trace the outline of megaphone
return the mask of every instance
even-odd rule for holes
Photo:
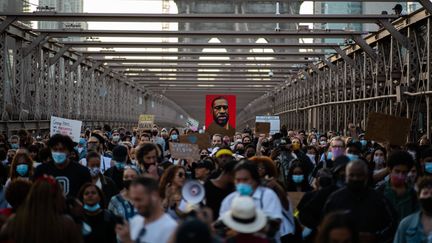
[[[201,202],[204,199],[205,195],[205,189],[201,183],[199,181],[195,180],[191,180],[187,182],[186,182],[182,188],[182,198],[189,204],[197,204]]]

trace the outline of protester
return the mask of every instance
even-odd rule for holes
[[[350,217],[350,215],[344,212],[335,212],[327,215],[324,219],[320,226],[319,235],[317,236],[316,243],[356,243],[360,242],[358,232],[353,218]]]
[[[124,186],[120,193],[111,198],[111,200],[109,203],[108,209],[116,215],[120,216],[128,221],[137,213],[133,206],[131,202],[130,195],[130,185],[132,181],[140,175],[139,169],[134,166],[126,166],[123,171],[123,182]]]
[[[44,175],[50,175],[54,177],[61,185],[66,196],[76,196],[81,186],[88,182],[92,182],[91,177],[89,170],[85,167],[77,163],[73,162],[69,160],[68,156],[73,149],[74,145],[70,137],[64,135],[56,134],[50,138],[47,145],[51,150],[52,158],[52,162],[42,164],[36,168],[34,175],[35,180],[36,179]]]
[[[32,185],[32,182],[27,180],[19,179],[18,179],[11,181],[5,192],[5,198],[11,207],[12,208],[6,208],[0,209],[0,214],[5,216],[8,217],[17,212],[21,205],[23,205],[30,190]]]
[[[156,179],[148,177],[139,177],[132,181],[130,188],[130,196],[134,206],[137,210],[139,215],[134,216],[129,223],[125,222],[122,224],[116,224],[116,232],[121,242],[125,243],[129,243],[133,242],[138,243],[150,242],[161,243],[167,243],[175,232],[177,225],[176,221],[163,211],[162,201],[159,195],[159,187]]]
[[[93,151],[91,151],[87,154],[86,158],[87,162],[87,167],[89,168],[90,174],[92,178],[92,183],[95,185],[104,192],[105,197],[108,202],[111,198],[111,197],[117,194],[118,190],[114,182],[111,178],[108,177],[103,175],[100,170],[100,157],[98,153]]]
[[[91,183],[85,183],[81,188],[78,195],[79,200],[83,203],[84,215],[84,220],[91,228],[91,232],[87,235],[85,235],[84,240],[89,243],[92,242],[117,242],[114,227],[115,229],[116,220],[111,212],[105,209],[105,198],[101,189],[95,185]]]
[[[161,176],[163,171],[159,169],[157,164],[158,152],[156,145],[149,143],[147,143],[140,146],[136,152],[136,157],[141,173],[150,175],[151,176],[157,179]]]
[[[127,148],[123,145],[118,145],[113,148],[113,156],[111,162],[114,164],[109,169],[105,171],[104,175],[107,177],[111,178],[114,182],[117,188],[117,189],[121,190],[123,187],[123,172],[124,168],[127,164],[127,159],[128,155],[127,152]]]
[[[6,183],[6,187],[8,186],[10,182],[18,178],[26,179],[27,180],[32,177],[34,172],[33,161],[29,154],[26,150],[20,148],[12,161],[11,168],[10,166],[9,178]]]

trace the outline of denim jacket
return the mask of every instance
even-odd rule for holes
[[[432,243],[432,239],[428,241],[428,236],[424,234],[423,227],[421,221],[421,211],[412,214],[403,219],[399,225],[398,229],[395,236],[393,243]]]

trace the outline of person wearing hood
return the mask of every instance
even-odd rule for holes
[[[125,167],[127,164],[128,157],[128,153],[127,149],[125,145],[117,145],[113,150],[113,156],[112,163],[113,161],[113,166],[106,171],[105,171],[104,175],[112,179],[116,185],[116,187],[120,190],[122,190],[124,185],[123,180],[123,171]]]

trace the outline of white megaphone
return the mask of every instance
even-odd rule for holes
[[[204,199],[205,195],[205,189],[201,183],[199,181],[195,180],[191,180],[187,182],[186,182],[182,188],[182,198],[189,204],[190,204],[194,205],[199,203]]]

